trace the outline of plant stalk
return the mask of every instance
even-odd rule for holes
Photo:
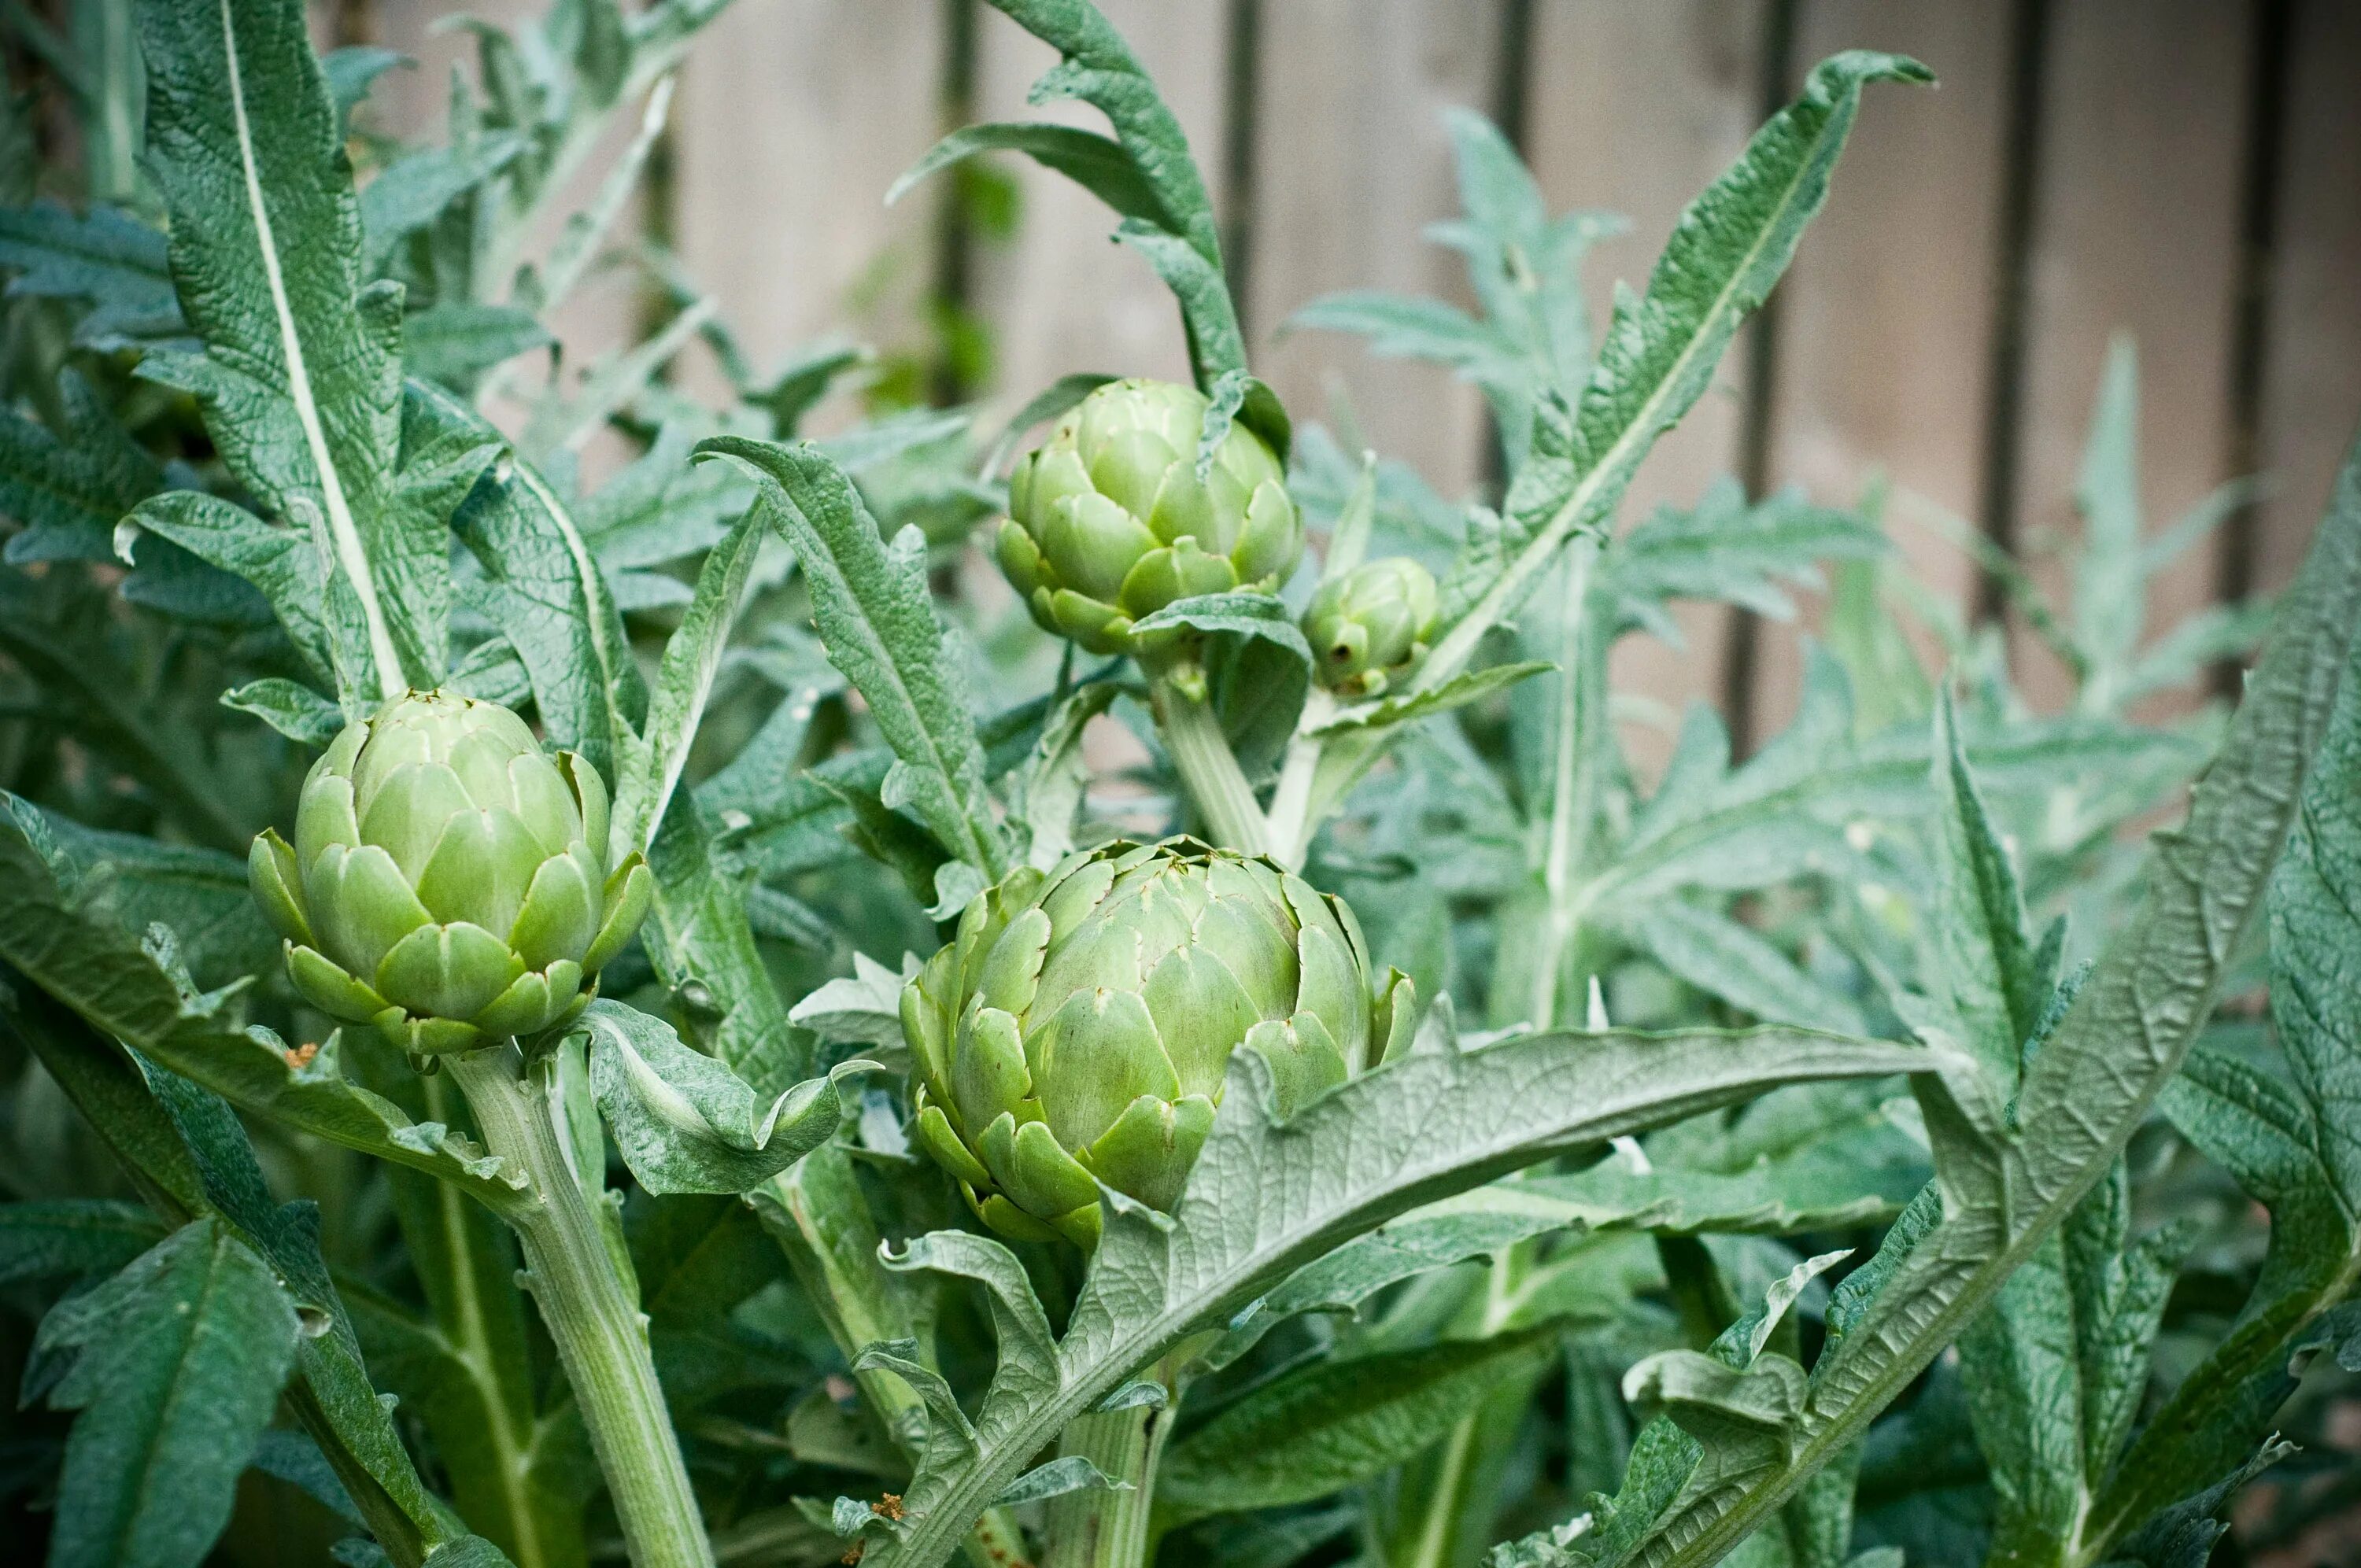
[[[614,1266],[590,1203],[571,1168],[548,1103],[515,1046],[448,1056],[445,1065],[470,1105],[489,1151],[529,1177],[534,1200],[509,1218],[519,1234],[533,1293],[571,1386],[608,1485],[633,1568],[712,1568],[713,1557],[656,1376],[635,1294]]]
[[[1289,743],[1268,817],[1268,852],[1289,869],[1301,871],[1316,825],[1311,819],[1312,797],[1324,743],[1310,733],[1334,718],[1337,705],[1332,695],[1316,686],[1309,694],[1295,735]]]
[[[1137,1406],[1117,1410],[1087,1412],[1070,1422],[1060,1436],[1060,1455],[1086,1457],[1111,1479],[1129,1485],[1122,1490],[1084,1489],[1062,1495],[1048,1504],[1048,1552],[1042,1568],[1142,1568],[1148,1559],[1155,1472],[1170,1426],[1171,1410]]]
[[[1250,854],[1264,853],[1269,841],[1266,818],[1202,690],[1202,680],[1192,683],[1177,671],[1157,674],[1151,682],[1151,706],[1168,750],[1208,830],[1218,846]]]

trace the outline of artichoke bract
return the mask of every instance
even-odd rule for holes
[[[1404,556],[1372,561],[1323,582],[1307,607],[1300,625],[1313,652],[1317,677],[1323,686],[1348,699],[1374,697],[1410,674],[1427,652],[1438,616],[1438,594],[1433,576],[1423,565]]]
[[[1281,1114],[1381,1058],[1411,1009],[1405,981],[1373,1001],[1366,945],[1349,907],[1271,862],[1177,838],[1148,846],[1122,843],[1071,855],[1048,872],[1023,867],[976,897],[963,912],[956,935],[902,991],[902,1026],[914,1055],[914,1124],[918,1143],[960,1181],[981,1219],[1005,1235],[1094,1245],[1101,1226],[1099,1182],[1160,1211],[1173,1209],[1213,1124],[1231,1053],[1252,1048],[1270,1065]]]
[[[1261,435],[1235,422],[1215,448],[1205,478],[1197,477],[1196,458],[1208,401],[1191,388],[1132,378],[1099,387],[1058,422],[1046,444],[1019,461],[1010,477],[1009,516],[1001,521],[995,543],[999,564],[1042,628],[1103,655],[1129,652],[1131,625],[1180,598],[1244,587],[1272,590],[1294,566],[1302,550],[1301,519],[1286,491],[1281,463]]]
[[[570,1021],[596,993],[595,974],[629,939],[647,909],[653,877],[638,854],[608,867],[609,797],[596,769],[572,753],[544,754],[525,724],[505,707],[452,694],[411,692],[343,731],[311,770],[300,796],[294,846],[267,828],[249,852],[249,881],[261,909],[283,937],[290,976],[304,997],[338,1021],[371,1025],[414,1057],[467,1049],[543,1032]]]

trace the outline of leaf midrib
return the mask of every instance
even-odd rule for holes
[[[336,557],[351,580],[366,622],[380,696],[392,698],[405,685],[401,663],[377,597],[373,570],[355,521],[313,396],[303,350],[276,247],[276,240],[264,196],[243,85],[238,40],[230,0],[218,0],[229,97],[249,214],[256,230],[260,260],[272,305],[288,375],[288,390],[316,470]]]

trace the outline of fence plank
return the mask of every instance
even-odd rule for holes
[[[1685,206],[1736,158],[1756,125],[1764,21],[1762,0],[1667,0],[1643,6],[1614,0],[1546,0],[1537,8],[1529,87],[1529,159],[1554,210],[1589,206],[1620,212],[1631,220],[1631,234],[1604,247],[1593,267],[1593,307],[1603,324],[1615,276],[1641,287]],[[1742,423],[1747,340],[1726,361],[1718,382],[1679,428],[1665,436],[1637,474],[1622,510],[1634,521],[1659,504],[1692,505],[1714,477],[1735,468]],[[1688,646],[1676,651],[1645,636],[1627,639],[1615,653],[1615,688],[1681,708],[1692,700],[1718,701],[1730,617],[1716,608],[1691,605],[1677,615]],[[1634,732],[1629,737],[1636,758],[1652,766],[1669,753],[1669,735]]]
[[[800,345],[829,335],[893,343],[910,334],[928,278],[928,203],[916,198],[889,212],[882,199],[892,180],[938,136],[941,34],[939,7],[926,4],[848,5],[837,0],[762,0],[739,4],[707,29],[685,61],[674,116],[675,247],[694,278],[714,295],[758,370],[767,370]],[[711,375],[701,368],[688,379],[693,387]]]
[[[2255,535],[2254,587],[2275,592],[2291,579],[2324,509],[2333,477],[2361,422],[2361,8],[2347,0],[2298,0],[2291,21],[2279,219],[2267,324],[2259,455],[2274,487]]]
[[[1884,89],[1868,93],[1825,209],[1809,232],[1777,297],[1781,319],[1772,400],[1771,477],[1831,505],[1850,505],[1881,472],[1893,486],[1885,515],[1907,572],[1957,607],[1969,607],[1977,577],[1970,557],[1914,518],[1929,507],[1963,521],[1977,517],[1998,258],[1994,243],[2001,192],[2011,40],[1992,12],[1939,0],[1806,0],[1797,22],[1797,71],[1844,48],[1872,48],[1913,55],[1938,72],[1938,91]],[[1773,734],[1792,718],[1799,685],[1801,630],[1817,623],[1820,604],[1806,598],[1796,628],[1766,622],[1754,651],[1755,733]]]
[[[2227,477],[2243,152],[2240,140],[2252,27],[2246,0],[2058,0],[2048,45],[2046,121],[2035,199],[2026,377],[2017,406],[2023,446],[2015,504],[2019,552],[2054,596],[2065,593],[2065,576],[2053,546],[2080,529],[2070,501],[2092,405],[2112,331],[2135,334],[2141,354],[2140,469],[2148,527],[2160,531]],[[2213,555],[2192,550],[2150,595],[2149,627],[2168,627],[2213,596]],[[2070,688],[2062,665],[2023,633],[2012,646],[2020,685],[2038,708],[2062,704]]]
[[[974,305],[994,329],[997,356],[993,397],[1009,411],[1063,374],[1090,371],[1188,380],[1189,367],[1178,313],[1172,296],[1140,257],[1108,241],[1119,219],[1072,181],[1011,156],[997,163],[1017,183],[1020,227],[1009,244],[984,247],[977,258]],[[1151,0],[1110,0],[1101,7],[1130,42],[1180,121],[1217,207],[1222,200],[1226,7],[1214,0],[1158,4]],[[1104,131],[1106,124],[1096,112],[1073,103],[1028,109],[1024,99],[1032,82],[1055,62],[1054,53],[995,11],[983,16],[978,38],[977,104],[980,119],[1047,118]]]
[[[1480,395],[1441,367],[1368,356],[1361,340],[1330,333],[1287,333],[1290,313],[1325,293],[1353,288],[1442,296],[1472,309],[1460,257],[1423,238],[1424,227],[1459,211],[1444,108],[1454,104],[1487,110],[1500,44],[1499,0],[1282,0],[1263,8],[1247,316],[1258,366],[1299,418],[1327,420],[1332,396],[1344,395],[1367,443],[1385,455],[1410,462],[1446,497],[1467,493],[1481,475],[1486,428]]]

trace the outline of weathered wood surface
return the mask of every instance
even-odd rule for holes
[[[1418,466],[1445,495],[1479,494],[1493,469],[1481,400],[1444,370],[1371,356],[1346,337],[1281,330],[1301,305],[1335,289],[1381,287],[1466,301],[1457,258],[1422,235],[1455,207],[1443,108],[1522,106],[1512,126],[1554,209],[1599,205],[1627,214],[1633,231],[1593,258],[1598,310],[1614,279],[1642,281],[1683,205],[1737,153],[1774,87],[1840,47],[1895,48],[1927,60],[1943,80],[1934,92],[1872,92],[1828,203],[1782,291],[1769,363],[1750,332],[1688,424],[1666,439],[1634,485],[1625,519],[1689,501],[1757,452],[1760,480],[1843,503],[1881,474],[1892,486],[1888,516],[1909,570],[1947,602],[1973,610],[1979,574],[1920,520],[1935,512],[1999,528],[2053,593],[2091,404],[2110,335],[2135,334],[2142,365],[2142,473],[2149,529],[2162,529],[2245,465],[2265,471],[2272,489],[2222,548],[2192,551],[2158,587],[2152,629],[2243,581],[2276,588],[2300,558],[2361,409],[2361,13],[2346,0],[1113,0],[1106,8],[1158,78],[1189,135],[1235,245],[1252,354],[1302,420],[1350,407],[1364,440]],[[675,108],[668,225],[679,256],[763,366],[831,334],[925,352],[928,290],[942,276],[939,185],[886,209],[883,191],[961,106],[982,118],[1016,116],[1049,52],[988,8],[975,12],[972,66],[958,72],[947,46],[963,0],[741,0],[690,55]],[[987,409],[1005,411],[1070,370],[1180,375],[1184,364],[1174,308],[1143,261],[1106,241],[1114,221],[1091,197],[1019,159],[999,160],[1020,199],[1014,234],[969,236],[961,302],[992,334]],[[1811,610],[1734,644],[1726,613],[1685,613],[1683,650],[1634,641],[1620,658],[1622,682],[1669,707],[1749,691],[1756,737],[1784,722]],[[422,60],[379,88],[381,113],[412,125],[441,115],[464,37],[431,31],[432,0],[376,0],[360,13],[379,38]],[[621,281],[584,291],[564,313],[578,360],[619,337],[632,308]],[[2018,628],[2011,657],[2037,706],[2063,699],[2064,671]],[[2029,194],[2021,248],[2009,250],[2002,217],[2013,179]],[[1997,353],[2011,280],[2022,279],[2019,354]],[[693,350],[680,370],[696,386],[713,375]],[[2038,111],[2026,135],[2013,113],[2028,92]],[[474,6],[506,20],[527,0]]]

